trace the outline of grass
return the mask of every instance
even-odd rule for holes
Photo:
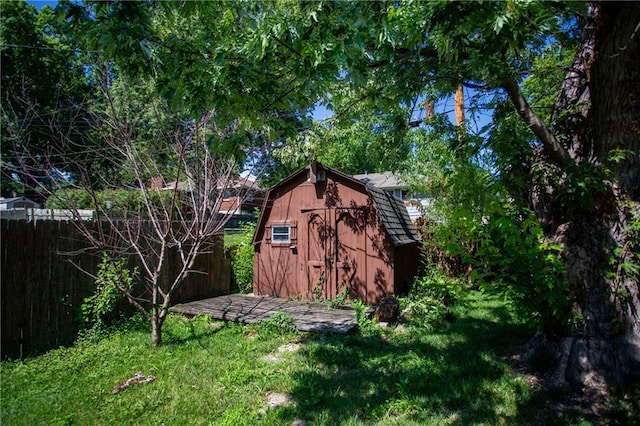
[[[227,247],[237,246],[242,240],[244,235],[241,229],[227,229],[224,233],[224,246]]]
[[[151,350],[146,325],[132,321],[98,342],[84,342],[23,361],[4,361],[1,366],[1,425],[61,424],[268,425],[288,425],[299,418],[311,425],[369,425],[516,424],[589,424],[589,418],[572,411],[558,412],[549,410],[550,399],[563,396],[537,391],[528,384],[527,376],[514,371],[509,360],[529,334],[498,299],[475,293],[464,309],[456,313],[456,321],[439,324],[429,332],[409,327],[403,331],[383,331],[345,336],[301,333],[272,324],[247,326],[213,321],[201,316],[189,321],[176,315],[169,318],[164,330],[164,346]],[[132,386],[116,394],[110,394],[113,387],[137,373],[156,376],[154,381]],[[272,392],[289,394],[295,403],[267,410],[267,398]],[[293,343],[299,348],[296,352],[278,351],[279,347]],[[265,357],[278,353],[279,362]]]

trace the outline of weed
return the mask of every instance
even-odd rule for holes
[[[361,335],[369,336],[372,335],[379,335],[381,330],[380,326],[373,320],[367,316],[367,306],[362,301],[357,300],[353,302],[353,307],[355,311],[357,323],[358,323],[358,329]]]
[[[231,262],[234,281],[240,293],[251,293],[253,285],[253,266],[254,248],[252,242],[256,224],[252,223],[245,223],[241,225],[241,232],[239,236],[236,236],[234,240],[236,245],[228,249],[232,259]]]
[[[459,280],[446,276],[443,272],[436,268],[434,268],[425,275],[415,279],[414,283],[408,296],[400,299],[401,307],[401,315],[403,319],[417,326],[425,328],[432,328],[434,324],[443,319],[451,321],[455,319],[455,306],[460,303],[463,292],[463,287]]]
[[[270,316],[266,319],[259,322],[262,326],[272,331],[283,332],[295,332],[296,328],[294,322],[294,317],[290,314],[283,312],[276,312]]]
[[[101,262],[98,266],[97,278],[95,282],[96,286],[93,293],[90,297],[86,298],[81,306],[81,328],[80,339],[85,340],[99,338],[105,333],[109,325],[109,321],[114,319],[114,311],[118,302],[123,296],[118,288],[121,287],[129,290],[132,288],[134,278],[137,274],[137,267],[132,271],[127,268],[127,259],[123,258],[115,260],[111,259],[107,253],[103,253]]]

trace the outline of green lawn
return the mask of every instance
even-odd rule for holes
[[[237,245],[242,241],[243,233],[241,230],[225,230],[224,235],[224,243],[225,247],[228,247]]]
[[[132,322],[100,341],[57,350],[20,362],[3,362],[1,368],[1,425],[63,424],[244,425],[288,425],[298,418],[310,425],[339,425],[548,424],[590,424],[574,411],[549,410],[549,400],[559,396],[532,390],[527,376],[513,370],[510,361],[530,332],[516,322],[498,299],[474,293],[454,321],[437,325],[429,333],[416,329],[344,336],[300,333],[267,325],[245,326],[199,318],[189,321],[177,316],[170,317],[165,327],[165,345],[155,350],[148,347],[149,335],[145,327]],[[110,393],[116,384],[125,381],[138,372],[156,377],[155,381],[134,385],[116,394]],[[289,394],[293,403],[273,409],[266,409],[268,398],[272,393]]]

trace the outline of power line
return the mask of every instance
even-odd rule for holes
[[[102,53],[101,51],[80,49],[78,48],[49,47],[45,46],[37,46],[14,44],[0,44],[0,48],[19,48],[39,50],[62,51],[80,52],[87,53]]]

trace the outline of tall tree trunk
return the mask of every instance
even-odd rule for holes
[[[638,221],[640,191],[640,9],[620,2],[590,4],[590,12],[581,45],[557,99],[551,124],[558,138],[567,149],[572,160],[570,166],[552,167],[543,184],[538,185],[534,206],[548,235],[563,246],[572,307],[572,327],[560,336],[545,336],[557,344],[559,361],[554,379],[577,388],[604,389],[605,384],[613,382],[622,383],[640,375],[640,303],[637,278],[615,265],[639,261],[637,235],[628,229],[632,220]],[[614,153],[621,159],[616,163],[611,162]],[[577,191],[585,188],[589,193],[580,195]],[[542,156],[541,162],[550,165]]]
[[[459,82],[456,88],[454,99],[455,106],[455,110],[456,126],[458,127],[459,139],[461,139],[464,133],[465,124],[464,99],[464,95],[463,86],[462,82]]]

